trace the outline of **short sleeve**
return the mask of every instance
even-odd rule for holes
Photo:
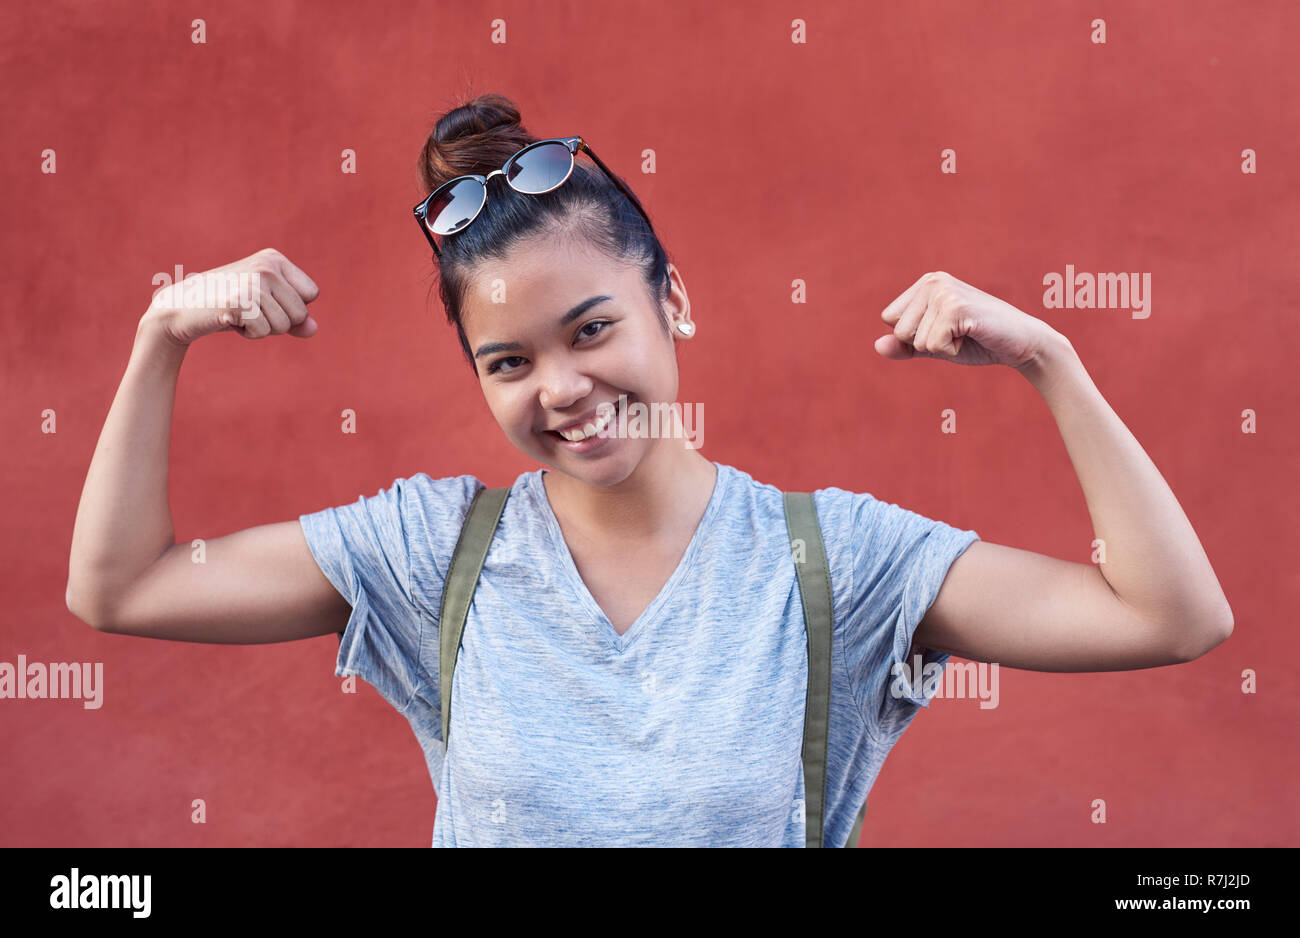
[[[958,528],[864,494],[824,488],[816,496],[833,581],[836,649],[847,672],[848,685],[872,739],[886,744],[898,738],[922,706],[926,708],[937,691],[949,654],[918,647],[920,669],[909,657],[914,632],[936,598],[954,560],[979,538],[975,531]]]
[[[298,519],[312,554],[324,575],[353,607],[339,645],[335,674],[340,677],[356,675],[372,685],[384,699],[405,716],[421,700],[427,709],[438,709],[436,657],[430,674],[428,649],[437,647],[437,614],[443,579],[459,529],[474,495],[483,484],[471,475],[434,480],[422,473],[394,481],[390,487],[350,504],[300,515]],[[436,723],[436,713],[421,716]]]

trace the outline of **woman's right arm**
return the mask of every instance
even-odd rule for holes
[[[232,292],[230,302],[203,308],[184,306],[181,284],[160,293],[140,320],[129,362],[100,436],[82,492],[73,533],[66,598],[70,612],[101,631],[157,638],[214,643],[261,643],[286,641],[343,631],[352,609],[316,565],[297,520],[261,525],[205,541],[202,562],[188,542],[176,543],[168,499],[168,449],[177,378],[188,346],[203,335],[233,330],[250,339],[285,333],[305,338],[315,334],[316,324],[305,308],[319,294],[314,282],[282,255],[269,249],[200,276],[240,276],[257,284],[253,304],[241,306]]]

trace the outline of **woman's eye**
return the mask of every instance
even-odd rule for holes
[[[500,372],[507,375],[513,368],[501,371],[503,365],[512,361],[524,361],[521,356],[509,356],[493,362],[487,369],[487,374],[496,374]],[[606,330],[602,329],[592,332],[587,331],[594,326],[606,326],[611,325],[613,321],[601,320],[595,320],[584,325],[579,331],[578,335],[593,338]]]
[[[512,356],[500,359],[499,359],[492,364],[488,369],[488,374],[494,374],[498,372],[503,364],[507,362],[518,360],[522,361],[521,356]]]

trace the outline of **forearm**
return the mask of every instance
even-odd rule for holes
[[[1086,499],[1096,538],[1104,542],[1104,561],[1098,568],[1117,596],[1145,618],[1170,628],[1176,641],[1190,640],[1189,631],[1215,641],[1231,630],[1231,610],[1200,541],[1174,495],[1142,447],[1099,392],[1068,340],[1058,333],[1040,357],[1018,369],[1042,395],[1056,421]]]
[[[74,525],[69,565],[68,600],[82,614],[92,615],[154,562],[175,541],[167,487],[169,439],[176,385],[185,350],[162,335],[149,320],[142,318],[124,375],[105,421],[87,474]]]

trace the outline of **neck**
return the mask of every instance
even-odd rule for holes
[[[593,485],[556,471],[543,471],[542,480],[552,509],[567,531],[586,537],[609,540],[634,541],[673,533],[684,527],[694,528],[710,499],[716,483],[717,468],[697,450],[682,446],[681,439],[659,439],[627,478],[610,486]]]

